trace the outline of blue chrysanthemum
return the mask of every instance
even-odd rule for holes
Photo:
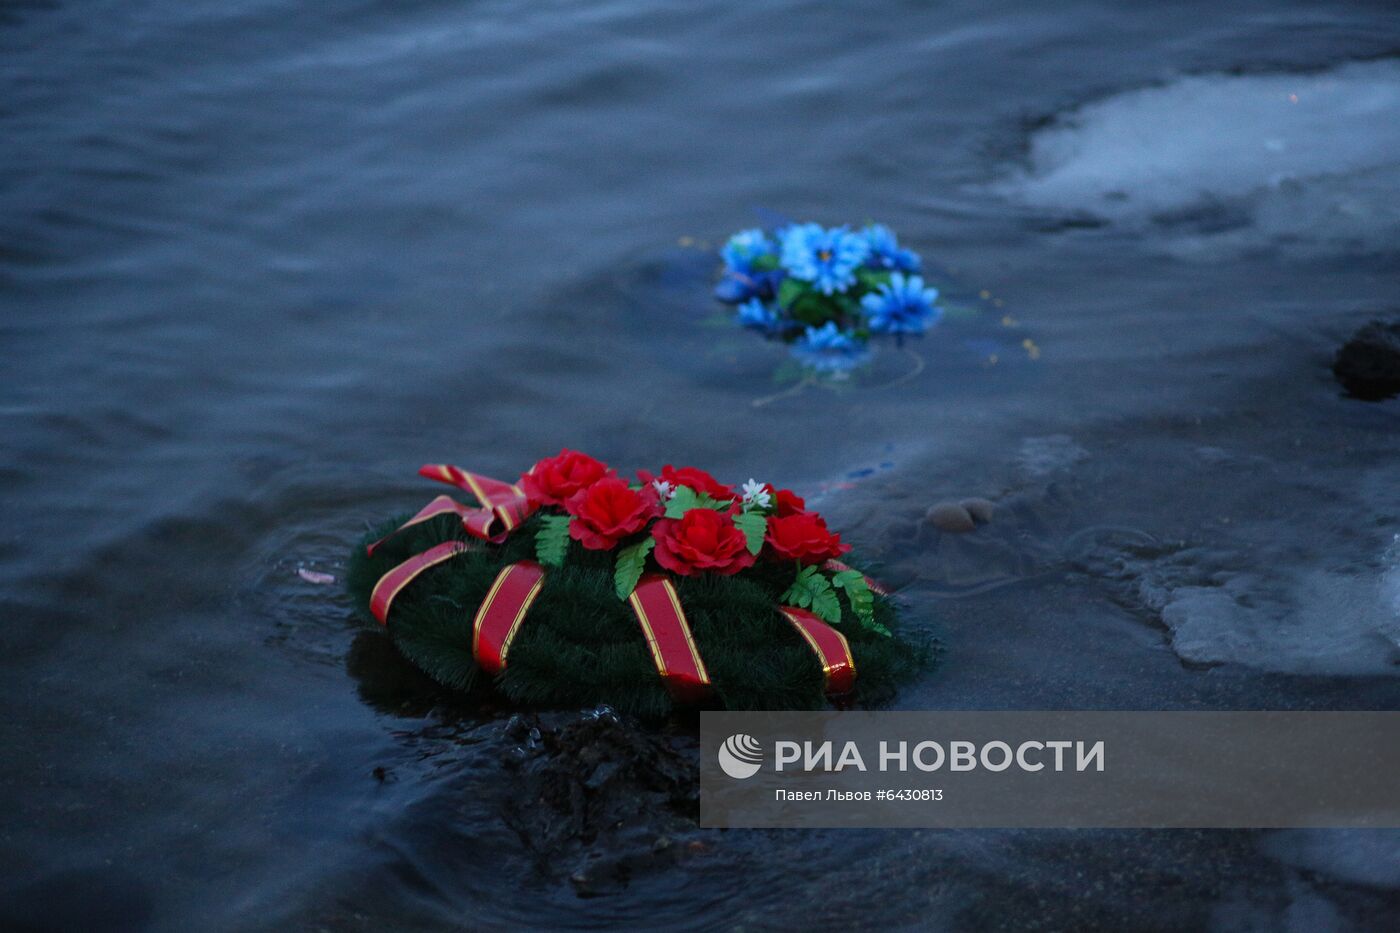
[[[754,267],[760,260],[776,258],[776,244],[759,229],[749,229],[732,236],[720,251],[725,266],[724,273],[714,290],[715,297],[728,304],[738,304],[753,298],[768,300],[774,296],[783,276],[781,269],[772,268],[771,261],[762,269]]]
[[[739,323],[744,327],[756,330],[766,334],[774,334],[783,329],[782,320],[775,311],[758,298],[752,298],[739,306],[737,315]]]
[[[834,322],[828,322],[820,328],[808,327],[800,338],[792,344],[791,352],[804,366],[822,373],[844,373],[865,362],[869,356],[869,349],[848,331],[839,330]]]
[[[843,226],[829,229],[813,223],[790,226],[781,232],[781,265],[795,279],[812,283],[824,294],[829,295],[848,288],[855,283],[855,271],[868,256],[870,247],[865,238]]]
[[[911,272],[919,271],[920,260],[917,254],[909,250],[901,248],[894,233],[887,227],[881,224],[871,224],[861,231],[870,248],[869,264],[875,268]]]
[[[763,230],[755,228],[739,232],[730,238],[721,250],[721,256],[729,272],[747,275],[752,274],[754,261],[776,253],[776,246],[766,235]]]
[[[935,289],[926,287],[921,276],[907,276],[895,271],[889,283],[880,285],[876,292],[866,295],[862,300],[862,306],[866,313],[871,332],[901,335],[921,334],[941,317],[941,310],[934,305],[938,293]]]

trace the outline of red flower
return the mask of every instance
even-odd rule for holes
[[[765,484],[765,489],[774,499],[774,514],[780,517],[785,517],[805,511],[805,501],[789,489],[777,489],[771,484]]]
[[[700,572],[710,572],[722,575],[734,574],[752,565],[757,557],[747,550],[745,535],[734,524],[730,516],[711,509],[698,508],[689,510],[679,520],[663,519],[654,526],[652,533],[656,541],[654,555],[660,566],[684,577]]]
[[[721,483],[706,471],[692,467],[676,468],[668,464],[662,468],[660,477],[656,477],[646,471],[639,471],[638,476],[642,483],[649,486],[654,480],[659,479],[674,486],[685,486],[699,493],[705,494],[718,501],[727,501],[738,497],[732,488]]]
[[[606,477],[577,493],[564,504],[572,518],[569,527],[570,536],[586,548],[594,550],[610,550],[619,540],[642,530],[650,520],[661,513],[655,491],[645,487],[640,491],[632,489],[626,481],[613,477]]]
[[[603,478],[612,475],[613,471],[600,461],[580,452],[563,449],[558,456],[542,459],[535,464],[531,471],[521,477],[520,483],[531,503],[537,506],[542,505],[562,506],[577,493]]]
[[[823,519],[815,513],[801,512],[786,516],[775,516],[768,519],[766,542],[772,554],[780,559],[795,560],[805,564],[817,564],[840,556],[851,548],[840,543],[840,536],[829,531]]]

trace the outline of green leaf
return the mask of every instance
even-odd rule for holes
[[[788,310],[792,317],[808,325],[819,326],[828,321],[840,320],[844,310],[834,296],[825,296],[815,291],[807,291],[796,300]]]
[[[676,486],[671,497],[667,502],[664,514],[666,518],[674,519],[682,517],[686,511],[699,507],[699,495],[693,490],[685,486]]]
[[[839,624],[842,620],[842,608],[835,588],[845,592],[857,621],[861,626],[884,637],[893,637],[888,629],[874,619],[873,595],[863,574],[857,570],[840,571],[829,578],[815,567],[806,567],[797,576],[792,585],[781,597],[782,602],[811,610],[814,615],[831,624]]]
[[[835,586],[845,591],[849,602],[858,617],[865,621],[873,620],[873,596],[864,575],[858,570],[848,569],[834,574],[831,579]]]
[[[536,535],[535,542],[536,559],[544,566],[557,567],[563,564],[567,553],[569,542],[569,525],[571,518],[567,515],[545,515],[541,517],[541,526]]]
[[[633,592],[644,569],[646,558],[656,543],[654,538],[649,537],[619,550],[615,567],[615,592],[620,600],[627,600]]]
[[[791,586],[780,597],[780,602],[805,608],[810,606],[812,597],[810,578],[816,568],[808,567],[800,570]]]
[[[823,620],[831,624],[839,624],[842,616],[841,606],[835,592],[828,583],[825,588],[819,592],[813,597],[812,608],[813,613]],[[825,583],[825,578],[821,578]]]
[[[851,294],[837,293],[829,297],[830,302],[839,309],[842,315],[849,316],[859,313],[861,306],[860,302]]]
[[[778,289],[777,300],[779,305],[785,308],[789,307],[803,295],[807,289],[806,283],[788,276],[782,282]]]
[[[852,569],[839,572],[833,575],[832,582],[845,592],[849,603],[858,620],[862,626],[885,637],[892,637],[887,628],[875,621],[874,612],[874,599],[867,580],[859,570]]]
[[[874,291],[881,285],[888,284],[891,280],[891,275],[889,271],[871,269],[863,267],[855,272],[858,283],[865,289]]]
[[[748,551],[752,554],[757,555],[763,547],[767,526],[767,517],[757,512],[744,512],[734,516],[733,522],[745,534]]]
[[[795,605],[801,608],[810,608],[813,613],[823,620],[833,624],[839,622],[841,615],[840,604],[829,580],[815,567],[805,567],[797,576],[792,585],[780,598],[783,603]]]
[[[731,503],[717,500],[703,493],[698,493],[689,487],[677,485],[671,498],[667,502],[664,517],[671,519],[681,518],[686,512],[696,508],[727,509]]]

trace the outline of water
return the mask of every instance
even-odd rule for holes
[[[215,4],[10,3],[0,13],[0,278],[3,663],[4,918],[37,929],[493,928],[514,925],[851,925],[1378,929],[1400,900],[1393,833],[697,833],[686,856],[585,901],[561,873],[541,872],[500,818],[499,719],[459,719],[413,700],[354,624],[338,588],[303,581],[297,569],[336,573],[364,525],[428,499],[416,465],[444,459],[505,478],[566,444],[630,468],[694,461],[729,479],[776,478],[811,496],[904,592],[911,625],[944,638],[948,663],[899,702],[930,708],[1400,708],[1394,536],[1400,529],[1400,403],[1343,399],[1326,368],[1337,342],[1375,313],[1395,306],[1400,21],[1386,5],[1203,4],[1153,11],[1094,5],[885,4],[855,11],[807,4],[377,4],[304,8],[276,1]],[[713,321],[707,245],[776,214],[831,222],[883,220],[929,260],[957,313],[909,353],[884,346],[868,379],[844,388],[774,382],[782,351]],[[998,502],[996,521],[972,536],[941,536],[917,521],[931,502],[975,494]]]

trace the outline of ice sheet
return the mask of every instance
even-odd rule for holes
[[[1400,226],[1400,64],[1392,59],[1349,64],[1313,74],[1209,75],[1183,77],[1166,84],[1117,94],[1062,116],[1031,137],[1028,167],[1016,172],[998,190],[1028,206],[1133,229],[1158,228],[1168,233],[1176,252],[1220,251],[1221,247],[1286,244],[1307,249],[1391,249]]]

